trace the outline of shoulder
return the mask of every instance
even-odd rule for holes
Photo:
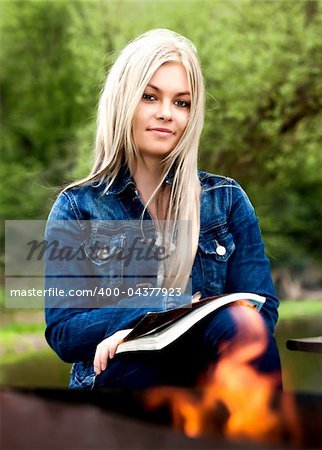
[[[99,184],[96,182],[92,182],[87,184],[78,186],[74,186],[63,191],[61,195],[63,195],[71,202],[79,202],[93,200],[100,197],[104,194],[104,190],[107,184],[103,183]]]
[[[83,206],[95,203],[101,196],[103,194],[105,185],[98,185],[94,183],[89,183],[89,184],[68,188],[60,193],[53,204],[49,216],[50,219],[57,220],[67,220],[65,219],[84,220],[88,219],[84,214],[84,210]]]
[[[225,198],[226,201],[233,202],[234,198],[241,196],[247,196],[245,192],[239,183],[234,179],[226,176],[214,174],[202,171],[198,171],[199,181],[200,179],[201,191],[202,195],[219,198]]]
[[[229,177],[221,175],[209,173],[204,171],[198,171],[199,180],[200,180],[201,187],[203,191],[221,188],[241,188],[238,182],[235,180]]]
[[[241,195],[242,196],[247,196],[244,190],[237,180],[226,176],[214,174],[203,171],[198,171],[199,181],[200,179],[201,188],[202,192],[214,191],[215,190],[225,192],[223,191],[230,192],[232,197]]]
[[[201,188],[201,206],[207,210],[211,209],[218,215],[224,215],[228,216],[236,210],[242,208],[244,212],[247,211],[252,212],[253,208],[248,196],[240,184],[235,179],[225,176],[210,173],[202,171],[198,172]]]

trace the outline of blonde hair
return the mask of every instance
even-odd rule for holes
[[[160,66],[168,62],[180,62],[186,71],[191,93],[191,107],[187,126],[178,144],[163,160],[161,181],[144,208],[146,209],[153,197],[158,197],[158,193],[169,171],[173,168],[174,172],[166,221],[173,237],[176,233],[176,250],[166,268],[165,287],[179,287],[184,288],[187,283],[192,267],[197,248],[200,228],[200,184],[197,171],[197,163],[199,142],[204,120],[204,83],[195,46],[186,37],[166,29],[154,29],[143,34],[132,41],[122,50],[109,72],[100,99],[98,109],[98,121],[95,150],[95,160],[90,174],[85,178],[68,186],[82,185],[91,182],[106,183],[105,193],[114,182],[125,161],[132,175],[139,156],[139,151],[134,142],[132,131],[133,116],[149,81]],[[178,223],[188,221],[191,225],[191,246],[187,245],[187,237],[184,227],[180,227]]]

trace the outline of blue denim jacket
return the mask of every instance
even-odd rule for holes
[[[264,251],[264,246],[254,209],[246,194],[237,182],[229,178],[210,174],[205,172],[199,172],[201,187],[201,197],[200,218],[201,222],[199,244],[191,275],[193,293],[200,291],[203,297],[235,292],[252,292],[265,296],[267,300],[260,312],[272,333],[277,320],[278,302],[270,274],[270,265]],[[152,296],[150,304],[129,308],[101,308],[98,300],[97,307],[84,308],[72,303],[67,306],[46,297],[46,318],[47,326],[45,334],[49,344],[64,361],[73,363],[70,388],[88,388],[93,385],[94,379],[93,360],[97,344],[118,330],[132,327],[151,307],[156,300],[155,309],[164,309],[175,305],[165,302],[161,304]],[[92,185],[71,188],[60,195],[53,206],[47,222],[46,239],[58,238],[68,244],[76,236],[79,241],[85,241],[83,225],[84,221],[139,220],[144,207],[137,193],[134,182],[128,171],[124,168],[107,193],[103,195],[104,185],[96,187]],[[102,267],[101,260],[92,262],[94,276],[98,274]],[[108,282],[118,286],[122,285],[122,275],[110,278]],[[63,274],[71,277],[76,269],[70,264]],[[92,229],[90,238],[95,240],[101,236],[97,229]],[[78,281],[80,287],[86,287],[86,276]],[[64,223],[60,231],[54,230],[58,223]],[[143,219],[152,220],[147,210]],[[63,302],[73,302],[75,299],[64,299]],[[218,246],[224,247],[225,251],[218,251]],[[171,175],[165,182],[171,183]],[[119,267],[116,273],[123,274]]]

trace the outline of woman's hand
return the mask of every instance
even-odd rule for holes
[[[133,329],[126,329],[118,331],[109,337],[100,342],[97,347],[94,359],[94,370],[97,376],[98,375],[107,368],[108,360],[113,358],[116,352],[118,346],[129,333]]]

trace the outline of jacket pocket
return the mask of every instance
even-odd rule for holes
[[[86,241],[84,247],[85,253],[91,265],[90,273],[96,278],[97,276],[97,285],[104,288],[111,287],[116,287],[121,285],[123,281],[123,270],[124,272],[123,255],[125,238],[125,234],[120,233],[111,235],[102,231],[95,231]]]
[[[209,295],[215,295],[224,293],[226,278],[227,268],[229,260],[235,249],[235,245],[232,234],[230,233],[226,224],[220,224],[200,234],[199,247],[198,251],[201,259],[201,263],[203,280],[203,286],[209,291]]]

